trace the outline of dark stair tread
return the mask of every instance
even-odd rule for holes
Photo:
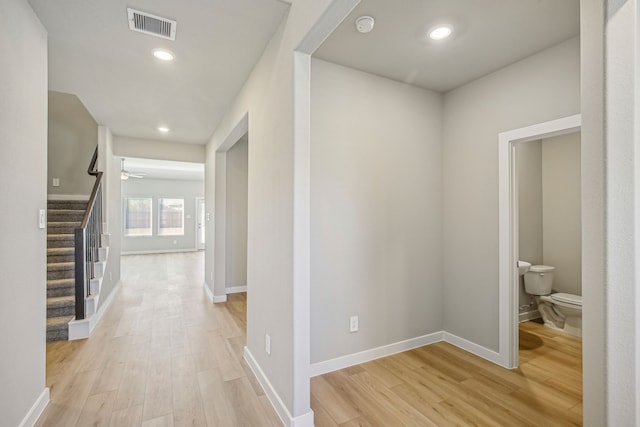
[[[71,285],[75,285],[75,279],[73,278],[67,278],[63,279],[53,279],[47,280],[47,288],[55,288],[66,287]]]
[[[50,255],[71,255],[75,253],[75,248],[73,247],[62,247],[58,248],[47,248],[47,254]]]
[[[75,296],[64,296],[60,297],[55,297],[47,298],[47,308],[65,307],[73,305],[75,305]]]
[[[75,262],[71,261],[72,262],[63,262],[47,263],[47,270],[50,271],[54,271],[65,270],[74,269],[75,267]]]
[[[62,240],[71,239],[75,238],[75,235],[73,234],[49,234],[47,237],[47,239],[52,240]]]
[[[62,329],[62,328],[67,326],[69,322],[73,320],[75,316],[61,316],[57,317],[52,317],[47,319],[47,329],[48,331],[58,329]]]

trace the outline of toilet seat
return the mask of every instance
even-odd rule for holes
[[[550,298],[555,302],[563,303],[582,307],[582,296],[578,295],[571,294],[565,293],[555,293],[550,295]]]

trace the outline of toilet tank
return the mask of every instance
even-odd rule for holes
[[[525,290],[526,293],[534,295],[546,295],[551,294],[553,282],[553,272],[556,267],[543,265],[534,265],[524,274]]]

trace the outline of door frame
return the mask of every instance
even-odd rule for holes
[[[518,257],[518,220],[516,162],[515,149],[517,144],[576,132],[581,130],[581,114],[570,116],[500,133],[498,137],[499,177],[499,356],[498,360],[500,365],[510,369],[518,367],[519,360],[518,323],[518,291],[519,278],[517,265]]]
[[[206,244],[206,211],[205,198],[203,197],[196,197],[196,232],[196,250],[204,250]],[[204,208],[203,217],[201,217],[201,212],[199,208],[201,202]],[[202,226],[205,230],[201,233],[199,227],[199,224],[202,224]],[[203,235],[205,240],[203,243],[201,240],[201,234]]]

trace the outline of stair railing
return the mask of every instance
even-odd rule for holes
[[[102,226],[102,178],[103,172],[97,170],[98,147],[96,147],[87,172],[90,175],[95,177],[95,182],[80,227],[75,229],[75,316],[77,321],[86,318],[86,299],[90,294],[91,289],[90,282],[95,277],[93,264],[99,260],[99,250],[101,246]]]

